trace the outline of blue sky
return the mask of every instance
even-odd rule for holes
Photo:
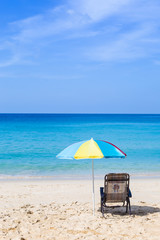
[[[59,0],[4,0],[0,4],[0,112],[21,113],[121,113],[160,113],[160,21],[160,0],[155,0],[151,1],[147,0],[68,0],[63,1]]]

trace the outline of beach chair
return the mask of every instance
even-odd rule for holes
[[[104,216],[104,212],[106,208],[111,208],[120,207],[122,206],[116,206],[115,203],[123,203],[122,207],[126,207],[126,212],[127,214],[129,208],[129,212],[131,215],[131,212],[130,197],[133,197],[129,188],[129,182],[130,178],[129,174],[125,173],[111,173],[104,176],[104,187],[101,187],[100,189],[101,201],[101,211],[103,216]]]

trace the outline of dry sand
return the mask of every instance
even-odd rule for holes
[[[81,239],[94,240],[130,240],[134,239],[141,240],[160,240],[160,179],[131,179],[131,188],[133,196],[131,200],[132,210],[132,215],[125,214],[125,208],[109,209],[103,218],[99,210],[100,200],[99,191],[99,187],[103,185],[103,178],[102,181],[98,180],[95,181],[96,197],[96,213],[94,217],[92,214],[92,208],[91,181],[87,180],[77,180],[73,181],[67,180],[24,181],[0,181],[0,200],[1,204],[0,217],[0,239],[11,240],[59,240],[76,240]]]

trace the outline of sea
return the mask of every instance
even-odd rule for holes
[[[128,155],[125,159],[94,159],[94,170],[96,178],[102,178],[106,173],[122,172],[126,172],[135,177],[160,177],[160,114],[0,114],[0,179],[49,179],[87,179],[91,177],[92,162],[88,159],[84,160],[77,160],[57,159],[56,155],[65,148],[70,145],[79,141],[88,140],[92,138],[96,140],[105,140],[110,142],[117,146]]]

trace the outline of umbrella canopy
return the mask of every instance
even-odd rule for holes
[[[57,158],[64,159],[92,159],[111,158],[125,158],[126,156],[126,154],[116,146],[113,144],[109,142],[101,140],[93,140],[93,137],[92,139],[85,141],[78,142],[73,144],[66,148],[61,152],[57,155]]]
[[[95,212],[95,204],[94,185],[94,159],[109,158],[125,158],[126,156],[126,154],[116,146],[113,144],[109,142],[101,140],[93,140],[93,138],[90,139],[90,140],[78,142],[73,144],[66,148],[61,152],[57,155],[57,158],[64,159],[92,159],[92,183],[93,203],[93,216]]]

